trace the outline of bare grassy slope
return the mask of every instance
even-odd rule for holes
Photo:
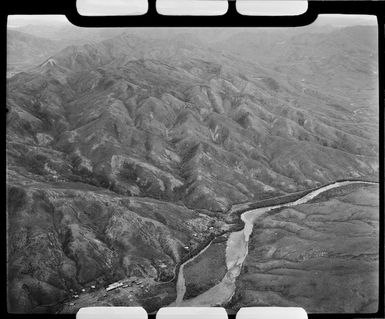
[[[258,224],[254,226],[254,231],[249,243],[249,253],[246,259],[242,273],[237,282],[237,291],[232,302],[232,307],[257,306],[301,306],[311,313],[345,313],[376,312],[378,305],[378,278],[379,216],[378,212],[379,198],[378,186],[363,186],[351,185],[335,192],[334,190],[309,203],[289,208],[279,209],[272,212]]]

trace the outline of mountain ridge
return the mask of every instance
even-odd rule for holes
[[[45,311],[43,305],[68,298],[72,293],[97,282],[100,288],[107,283],[132,276],[143,278],[151,288],[173,277],[172,269],[187,253],[185,246],[201,244],[211,235],[231,228],[235,221],[227,213],[233,204],[263,200],[315,187],[338,179],[361,178],[378,178],[378,121],[375,83],[377,76],[370,72],[357,72],[357,68],[338,67],[350,81],[338,82],[322,62],[304,64],[300,56],[288,55],[286,62],[280,59],[284,52],[273,52],[268,56],[258,55],[253,63],[249,58],[254,49],[252,41],[239,40],[244,46],[244,55],[238,55],[227,45],[211,46],[183,35],[174,42],[174,32],[155,41],[145,36],[123,33],[96,43],[69,46],[51,55],[34,67],[7,79],[7,164],[8,210],[12,241],[9,254],[10,290],[12,309]],[[369,63],[374,70],[377,61],[369,57],[373,49],[355,50],[357,44],[352,44],[351,60],[360,61],[360,55],[366,59],[358,69]],[[175,292],[171,285],[169,296],[157,297],[157,305],[166,304]],[[335,48],[323,49],[328,59],[333,59]],[[303,73],[315,73],[314,79],[303,79]],[[299,52],[294,42],[287,51]],[[106,296],[108,304],[121,303]],[[362,81],[362,86],[353,93],[356,83]],[[301,72],[290,72],[292,65]],[[332,63],[342,63],[343,56]],[[23,247],[30,247],[27,254]]]

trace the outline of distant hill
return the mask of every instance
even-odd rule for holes
[[[60,43],[49,39],[38,37],[25,33],[10,29],[7,29],[7,72],[15,72],[27,69],[30,67],[42,62],[52,54],[63,48]]]

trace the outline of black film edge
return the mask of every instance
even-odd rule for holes
[[[200,27],[204,26],[233,27],[257,27],[270,26],[283,27],[302,26],[313,23],[319,14],[353,14],[376,15],[379,20],[379,40],[380,69],[384,66],[383,59],[384,21],[385,1],[309,1],[307,11],[303,14],[296,16],[272,17],[264,17],[244,16],[235,11],[235,1],[229,1],[229,10],[224,16],[197,17],[191,16],[163,16],[158,14],[155,9],[155,0],[149,0],[149,9],[147,14],[140,16],[93,17],[80,16],[76,9],[76,0],[52,1],[41,0],[29,1],[16,0],[7,4],[8,8],[3,13],[3,17],[12,14],[64,14],[72,24],[85,27],[155,27],[159,26],[178,27]],[[337,316],[337,318],[380,318],[384,316],[384,271],[383,267],[384,259],[384,232],[383,225],[384,215],[380,224],[380,245],[381,249],[380,258],[380,286],[379,309],[376,314],[310,314],[308,318],[331,318]],[[383,112],[384,94],[380,91],[380,120],[383,120]],[[381,202],[380,209],[384,207],[384,189],[383,179],[380,185]],[[382,166],[380,173],[383,178],[383,165],[384,153],[383,148],[380,152],[380,162]],[[380,145],[383,145],[383,121],[380,127]],[[11,317],[29,318],[33,315],[10,315]],[[383,75],[380,71],[380,89],[383,90]],[[74,318],[76,315],[60,315],[60,318]],[[155,318],[155,315],[149,315],[149,318]],[[235,315],[230,315],[229,318],[235,318]]]
[[[167,16],[158,14],[156,10],[156,0],[148,0],[149,4],[148,12],[144,15],[130,16],[83,16],[78,13],[76,7],[76,0],[58,1],[45,1],[47,0],[34,1],[33,4],[25,5],[25,1],[18,0],[8,4],[8,14],[64,14],[72,24],[84,27],[172,27],[200,27],[204,26],[233,27],[272,27],[276,26],[283,27],[302,26],[310,24],[316,20],[318,14],[365,14],[378,15],[382,12],[385,12],[385,2],[381,1],[308,1],[308,8],[306,12],[302,14],[294,16],[247,16],[239,14],[236,10],[235,5],[235,1],[229,1],[229,8],[226,14],[219,16]]]

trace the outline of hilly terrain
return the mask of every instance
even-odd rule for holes
[[[37,49],[35,40],[23,40],[19,34],[8,38],[9,58],[24,60],[23,54],[32,55],[36,63],[7,79],[7,182],[9,310],[13,312],[74,312],[77,306],[63,309],[62,303],[83,291],[95,290],[95,296],[87,295],[89,305],[103,302],[110,305],[163,305],[171,303],[175,295],[175,268],[188,252],[208,240],[211,235],[230,230],[236,222],[226,214],[234,204],[257,201],[308,189],[340,179],[378,179],[378,159],[377,49],[375,28],[349,27],[325,33],[274,31],[274,37],[267,31],[252,32],[234,29],[228,37],[209,42],[203,30],[161,30],[141,36],[139,32],[117,32],[109,38],[80,45],[71,44],[55,51],[50,40]],[[103,286],[126,278],[139,278],[148,286],[145,294],[139,284],[128,297],[104,295]],[[19,57],[14,53],[19,46],[23,52]],[[167,294],[161,291],[162,284],[167,286]]]
[[[337,190],[332,190],[308,203],[270,212],[256,227],[250,240],[248,256],[237,284],[236,292],[232,300],[231,310],[249,306],[291,306],[302,307],[309,313],[374,313],[378,311],[379,261],[378,257],[379,237],[379,190],[377,185],[350,185]]]
[[[22,70],[27,69],[39,63],[41,63],[58,50],[59,43],[49,39],[33,36],[16,30],[8,29],[7,32],[7,77],[13,76],[13,75]]]

